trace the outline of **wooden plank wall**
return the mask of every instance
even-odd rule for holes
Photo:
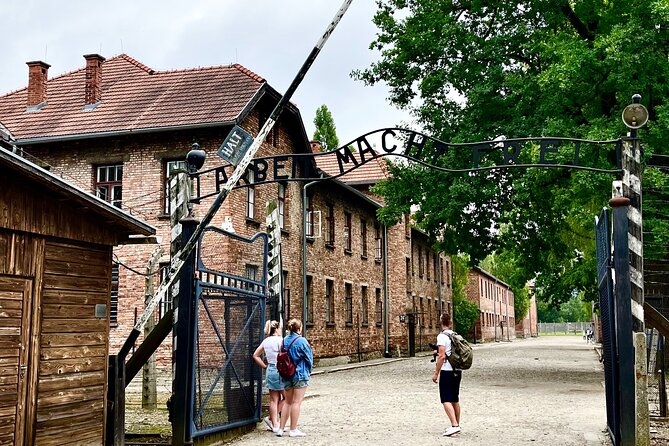
[[[102,444],[104,440],[104,422],[106,402],[106,384],[109,329],[108,317],[95,318],[95,304],[103,304],[109,307],[109,298],[111,274],[111,248],[78,245],[46,240],[41,307],[41,331],[39,345],[38,392],[36,403],[35,445],[61,445],[75,441],[79,444]]]
[[[95,218],[90,218],[90,212],[63,198],[59,195],[45,188],[39,188],[32,182],[22,177],[0,169],[0,227],[23,232],[109,245],[115,244],[117,238],[110,226]]]

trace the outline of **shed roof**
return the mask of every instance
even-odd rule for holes
[[[67,200],[74,202],[95,214],[110,225],[121,235],[120,239],[127,238],[132,235],[152,235],[156,233],[156,228],[138,219],[105,201],[71,184],[59,177],[10,151],[0,147],[0,171],[7,172],[24,177],[53,191]]]
[[[266,80],[238,64],[222,66],[169,71],[155,71],[124,53],[102,62],[101,103],[92,110],[84,110],[84,99],[86,69],[83,68],[48,79],[46,105],[33,112],[27,112],[27,87],[0,97],[0,116],[19,144],[72,137],[76,135],[90,137],[121,133],[162,130],[198,126],[235,123],[239,116],[263,94]]]

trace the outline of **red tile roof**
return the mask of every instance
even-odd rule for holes
[[[155,71],[123,53],[105,61],[102,66],[102,102],[93,110],[84,112],[85,67],[47,80],[47,105],[35,112],[27,112],[27,87],[0,97],[0,118],[17,140],[48,138],[111,132],[135,131],[146,129],[233,122],[266,82],[262,77],[237,64],[213,67],[168,71]]]
[[[336,178],[349,185],[373,184],[381,180],[389,177],[389,173],[385,161],[382,157],[377,157],[372,160],[368,161],[354,170]],[[334,153],[330,156],[323,155],[315,157],[318,168],[325,172],[327,175],[334,176],[340,174],[339,165],[336,157]]]

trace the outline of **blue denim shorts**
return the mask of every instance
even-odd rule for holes
[[[269,390],[281,391],[284,390],[284,382],[279,374],[275,364],[269,364],[266,373],[266,385]]]
[[[301,380],[294,378],[290,378],[292,379],[285,379],[283,380],[284,388],[286,389],[299,388],[303,388],[308,386],[309,384],[309,380]]]

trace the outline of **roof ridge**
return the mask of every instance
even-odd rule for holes
[[[261,76],[255,73],[247,68],[243,66],[238,63],[236,63],[232,65],[232,66],[253,79],[259,82],[265,82],[265,79]]]
[[[149,74],[154,74],[156,71],[142,63],[130,56],[125,53],[123,53],[117,56],[114,56],[106,60],[105,62],[115,59],[120,58],[145,71]]]
[[[208,66],[204,67],[195,67],[175,69],[164,70],[156,71],[155,74],[178,73],[197,71],[214,70],[224,68],[231,68],[234,66],[231,64],[229,65]]]

